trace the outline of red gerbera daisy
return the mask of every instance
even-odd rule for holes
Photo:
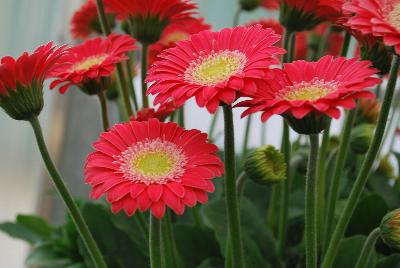
[[[150,208],[155,217],[162,218],[165,212],[165,206],[169,207],[178,215],[182,215],[186,206],[193,207],[198,202],[204,204],[208,199],[207,193],[215,191],[211,179],[223,175],[223,165],[221,161],[216,155],[217,147],[207,142],[207,134],[202,133],[198,130],[185,130],[174,123],[162,123],[155,119],[150,119],[149,121],[143,122],[132,121],[116,125],[109,131],[102,134],[97,142],[93,145],[96,150],[88,156],[84,171],[87,183],[92,186],[91,198],[98,198],[104,194],[111,205],[112,211],[116,213],[123,209],[127,215],[132,215],[138,209],[144,212]]]
[[[153,1],[145,0],[105,0],[104,2],[106,9],[116,14],[118,19],[126,20],[129,19],[132,25],[133,36],[138,40],[143,43],[151,44],[156,42],[159,40],[162,30],[169,24],[182,20],[189,19],[191,15],[195,14],[194,10],[198,6],[188,0],[151,0]]]
[[[282,115],[290,121],[297,120],[305,118],[309,115],[314,115],[318,117],[325,115],[333,118],[337,118],[341,115],[338,107],[343,107],[349,109],[353,109],[356,105],[354,99],[361,98],[373,98],[374,94],[364,89],[374,86],[379,83],[380,79],[372,77],[378,70],[371,68],[371,62],[367,61],[359,61],[356,59],[347,59],[343,57],[335,59],[331,56],[324,56],[317,62],[308,62],[301,60],[285,64],[283,70],[279,69],[274,70],[275,77],[268,81],[268,86],[258,91],[252,99],[241,102],[238,106],[250,108],[245,111],[242,116],[257,112],[262,111],[262,115],[261,119],[265,121],[274,114]]]
[[[198,105],[207,108],[209,112],[214,113],[221,102],[231,104],[238,98],[239,94],[251,94],[264,85],[264,81],[270,70],[268,67],[278,63],[275,55],[281,54],[285,51],[272,45],[280,40],[280,36],[276,34],[270,29],[263,29],[261,25],[249,27],[237,27],[216,32],[204,31],[194,35],[188,40],[177,42],[175,47],[166,50],[159,55],[160,59],[150,68],[147,82],[154,82],[148,90],[148,94],[157,94],[155,104],[167,102],[172,96],[179,107],[191,97],[195,97]]]
[[[344,11],[354,14],[354,16],[350,17],[347,22],[346,25],[352,29],[358,30],[363,34],[372,34],[373,36],[382,37],[387,46],[393,46],[397,54],[400,54],[400,1],[396,0],[354,0],[343,5]]]
[[[97,8],[96,4],[94,0],[88,0],[86,3],[82,4],[78,10],[76,10],[71,19],[71,33],[73,38],[86,38],[93,33],[97,33],[102,34],[101,25],[98,16]],[[107,14],[109,23],[114,24],[114,16],[111,14]]]
[[[153,108],[142,108],[144,109],[138,111],[136,116],[132,117],[131,120],[138,121],[147,121],[152,118],[156,118],[161,121],[165,121],[169,115],[170,116],[175,110],[179,109],[178,108],[173,101],[168,101],[168,102],[161,104],[157,109]]]
[[[76,85],[87,94],[96,94],[104,88],[102,78],[111,76],[115,68],[116,64],[128,58],[125,53],[135,49],[135,40],[128,35],[119,35],[113,34],[104,39],[100,37],[88,40],[81,44],[73,47],[67,50],[67,54],[62,59],[62,63],[50,74],[57,79],[51,83],[50,88],[52,89],[58,85],[63,84],[59,89],[62,94],[72,85]]]
[[[157,59],[157,55],[162,51],[175,45],[176,41],[187,40],[190,35],[197,33],[204,30],[208,30],[212,27],[210,25],[205,23],[203,18],[196,19],[192,18],[182,22],[176,23],[171,24],[164,29],[161,36],[160,40],[156,43],[150,46],[148,54],[148,60],[149,66],[153,64]]]
[[[34,115],[38,115],[42,109],[43,105],[43,84],[49,73],[56,63],[59,58],[63,55],[64,47],[55,47],[51,41],[48,44],[40,46],[31,54],[24,52],[21,56],[16,59],[12,57],[8,56],[2,58],[0,66],[0,106],[13,118],[19,120],[26,120]]]
[[[279,9],[279,0],[261,0],[261,6],[267,9],[274,10]]]

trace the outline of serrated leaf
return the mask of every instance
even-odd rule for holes
[[[16,222],[24,226],[29,229],[43,238],[47,238],[50,237],[54,230],[54,229],[47,221],[40,217],[32,215],[18,215],[16,219]]]
[[[20,224],[9,222],[5,222],[0,224],[0,230],[5,233],[14,238],[23,240],[31,244],[37,243],[37,242],[41,241],[41,237],[37,234],[31,231],[31,230]]]

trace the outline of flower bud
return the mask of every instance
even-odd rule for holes
[[[378,99],[359,99],[355,125],[361,124],[363,123],[376,124],[379,116],[381,105]]]
[[[350,140],[350,146],[353,152],[357,154],[365,154],[368,150],[370,144],[372,140],[374,134],[375,126],[372,124],[362,124],[357,126],[352,130]]]
[[[245,171],[248,177],[256,183],[266,185],[282,181],[282,180],[286,179],[286,165],[283,154],[272,146],[270,145],[266,145],[259,148],[250,153],[245,162]]]
[[[377,172],[385,176],[386,178],[391,179],[396,178],[395,169],[393,165],[390,160],[390,155],[388,154],[386,155],[380,159],[379,165],[377,169]]]
[[[261,1],[259,0],[240,0],[240,5],[242,9],[247,11],[251,11],[255,9],[260,6]]]
[[[400,250],[400,209],[396,209],[388,213],[384,216],[380,225],[381,232],[381,236],[383,240],[388,246],[397,250]]]

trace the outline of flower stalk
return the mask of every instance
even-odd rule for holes
[[[369,235],[363,246],[361,253],[357,261],[355,268],[363,268],[367,267],[368,264],[371,256],[371,254],[375,246],[377,240],[380,236],[381,235],[381,231],[379,227],[373,230]]]
[[[150,268],[161,268],[162,266],[161,249],[161,221],[156,218],[155,217],[151,212],[150,214],[150,223],[149,242],[150,264]]]
[[[104,91],[103,91],[98,94],[98,95],[100,103],[101,109],[101,113],[103,128],[104,131],[106,131],[108,130],[110,125],[108,115],[107,101],[105,95]]]
[[[147,65],[148,49],[149,45],[146,43],[142,43],[142,47],[141,70],[141,75],[142,95],[142,107],[144,108],[148,108],[149,106],[148,98],[146,93],[147,91],[147,85],[145,81],[147,74]]]
[[[97,245],[80,211],[72,197],[62,178],[54,164],[49,153],[46,145],[44,139],[40,123],[37,117],[33,117],[30,121],[31,125],[33,129],[40,152],[49,174],[57,190],[65,204],[76,228],[82,239],[84,244],[87,249],[96,268],[106,268],[107,266]]]
[[[225,156],[225,198],[227,211],[229,238],[230,245],[232,260],[232,266],[235,268],[243,268],[244,266],[243,248],[241,231],[239,210],[236,183],[235,151],[234,140],[234,131],[232,107],[224,104],[223,107],[224,116],[225,138],[224,144],[225,144],[224,150]]]
[[[357,204],[368,178],[370,172],[380,147],[383,138],[388,117],[393,97],[399,69],[400,59],[396,54],[393,58],[389,79],[385,93],[384,99],[374,136],[368,151],[362,165],[349,197],[347,201],[341,216],[338,222],[331,239],[325,256],[322,265],[323,268],[331,268],[337,252],[339,244],[344,234],[346,228]]]
[[[125,106],[126,109],[129,117],[133,115],[133,111],[131,105],[129,94],[127,86],[127,82],[123,71],[123,67],[122,63],[118,63],[117,66],[117,78],[118,84],[119,84],[122,91],[122,94]],[[104,10],[103,0],[96,0],[97,7],[99,15],[100,25],[101,23],[102,32],[107,36],[111,34],[111,28]]]
[[[306,262],[306,268],[316,268],[318,260],[317,249],[317,228],[316,207],[317,182],[316,178],[319,143],[319,134],[309,134],[310,143],[310,147],[308,163],[307,170],[305,200],[305,240]]]

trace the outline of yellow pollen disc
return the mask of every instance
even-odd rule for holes
[[[84,70],[86,70],[95,65],[101,64],[107,57],[107,55],[100,55],[96,56],[93,56],[89,57],[82,61],[77,63],[73,66],[73,69],[77,71]]]
[[[325,96],[330,93],[330,89],[322,87],[310,85],[305,87],[295,88],[291,90],[286,91],[283,95],[282,98],[290,101],[301,100],[306,100],[313,101]]]
[[[132,167],[134,168],[146,176],[163,176],[169,173],[176,163],[174,163],[173,159],[169,157],[166,153],[162,152],[147,152],[142,155],[137,157],[132,163]]]
[[[202,85],[206,85],[210,86],[215,85],[228,79],[233,75],[239,73],[243,69],[245,65],[247,60],[246,56],[242,53],[238,51],[232,51],[226,50],[219,52],[210,54],[206,56],[201,56],[196,60],[191,63],[189,67],[186,71],[184,76],[185,80],[194,83]]]
[[[386,17],[387,19],[395,28],[400,29],[400,3],[396,3],[398,4],[395,4],[392,10],[388,13]]]

